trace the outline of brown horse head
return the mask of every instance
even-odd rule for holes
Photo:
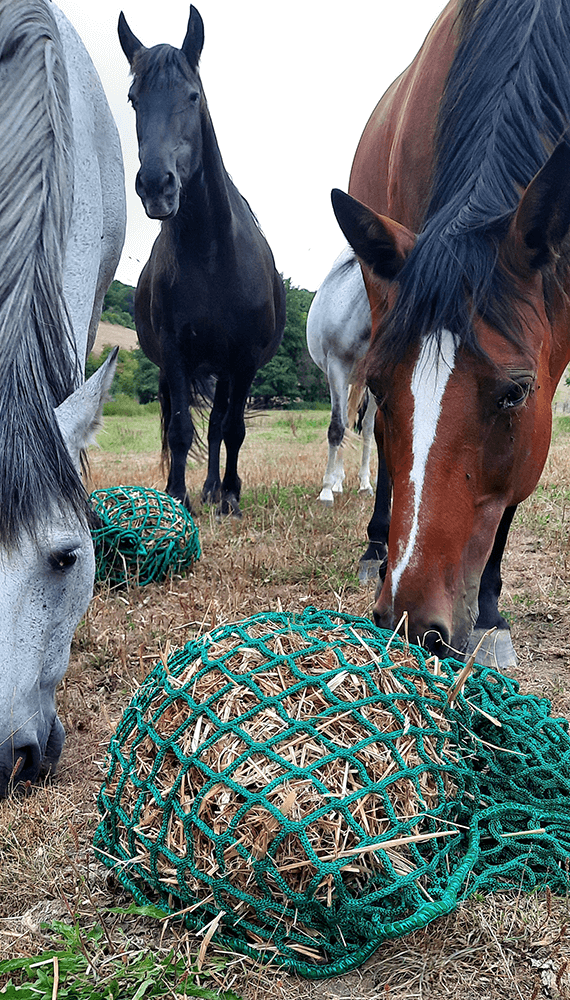
[[[373,612],[378,624],[393,628],[405,610],[409,613],[411,635],[439,654],[464,649],[477,618],[481,579],[505,512],[524,500],[536,486],[547,455],[551,432],[551,399],[570,354],[569,338],[570,306],[564,290],[568,283],[566,238],[570,219],[570,147],[561,142],[523,193],[496,246],[493,279],[501,288],[500,315],[490,306],[481,282],[475,302],[468,281],[461,283],[464,310],[456,308],[457,323],[426,325],[418,334],[404,329],[406,322],[418,326],[417,314],[407,309],[406,294],[422,270],[422,240],[402,225],[378,214],[342,192],[333,192],[333,205],[340,225],[362,263],[373,315],[372,344],[367,361],[367,381],[378,403],[377,437],[394,487],[386,575]],[[438,316],[427,286],[423,301],[428,315]],[[465,315],[469,318],[469,333],[460,327]],[[430,273],[424,263],[422,280]],[[454,265],[451,253],[445,266]]]

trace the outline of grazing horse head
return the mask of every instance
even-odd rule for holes
[[[387,129],[381,141],[381,156],[392,157],[396,174],[380,180],[368,206],[341,192],[333,192],[333,203],[340,226],[362,262],[373,318],[372,344],[367,360],[367,381],[378,402],[377,439],[393,485],[387,568],[373,614],[380,624],[391,628],[408,611],[411,633],[439,655],[466,650],[474,626],[501,625],[496,606],[500,585],[500,561],[514,509],[536,488],[551,441],[551,398],[570,356],[570,246],[570,149],[563,135],[570,121],[570,87],[540,55],[549,52],[553,68],[570,57],[570,8],[555,29],[550,0],[515,10],[510,0],[491,5],[450,4],[402,83],[408,102],[403,108],[396,83],[379,107],[378,120],[398,119],[397,139]],[[418,143],[435,134],[434,148],[415,149],[417,171],[423,179],[433,169],[431,197],[424,214],[416,211],[418,186],[403,157],[404,137],[413,127]],[[448,49],[459,22],[460,31],[443,91],[436,102],[438,121],[434,129],[427,74]],[[363,178],[378,170],[378,156],[368,158],[364,142],[354,161],[351,191],[363,193]],[[430,128],[417,139],[422,114]],[[401,182],[398,212],[394,191]]]
[[[115,356],[82,386],[84,358],[99,320],[104,293],[117,264],[122,244],[124,200],[118,138],[107,104],[102,126],[97,110],[105,97],[89,57],[68,22],[45,0],[14,0],[0,4],[0,183],[2,194],[0,217],[0,658],[0,797],[56,768],[63,744],[63,728],[56,714],[55,688],[68,666],[72,634],[91,597],[95,575],[89,499],[80,477],[81,456],[99,422],[103,400],[114,374]],[[108,161],[118,185],[108,202],[102,172]],[[71,88],[82,81],[90,98],[86,109],[84,92],[76,93],[71,115]],[[77,164],[77,148],[91,156]]]
[[[17,535],[13,535],[16,517],[10,523],[3,517],[0,529],[8,533],[0,549],[0,649],[3,660],[2,693],[0,704],[0,797],[15,787],[23,785],[55,770],[63,747],[64,731],[56,711],[55,696],[56,686],[67,670],[73,634],[92,596],[95,567],[94,553],[90,525],[92,518],[87,496],[79,479],[81,452],[91,441],[100,421],[103,400],[113,378],[116,360],[116,350],[92,377],[54,410],[52,418],[56,453],[52,456],[41,455],[37,481],[30,475],[27,486],[35,509],[35,517],[19,527]],[[55,462],[69,462],[76,474],[75,497],[65,496],[60,491],[39,493],[44,472]],[[8,470],[3,467],[2,475],[7,478]]]
[[[150,218],[164,220],[175,216],[179,208],[181,191],[202,164],[202,116],[206,112],[198,65],[204,41],[204,26],[199,12],[191,6],[187,32],[181,50],[165,44],[146,49],[133,33],[121,11],[118,28],[121,45],[133,71],[133,80],[128,96],[136,113],[137,133],[141,166],[136,177],[136,190]]]

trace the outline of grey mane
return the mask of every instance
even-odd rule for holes
[[[68,80],[63,50],[55,21],[46,0],[0,0],[0,265],[0,542],[9,547],[15,544],[24,529],[34,534],[39,524],[55,505],[68,504],[81,516],[87,516],[87,496],[59,432],[53,409],[78,386],[82,377],[70,320],[63,295],[63,267],[73,199],[73,139]]]

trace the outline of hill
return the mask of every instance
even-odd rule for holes
[[[137,336],[135,331],[126,327],[105,322],[100,322],[95,342],[92,353],[98,356],[105,345],[117,346],[129,350],[136,348],[138,344]]]

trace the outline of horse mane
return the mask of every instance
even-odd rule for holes
[[[499,264],[499,248],[523,191],[566,131],[570,117],[570,5],[554,0],[462,0],[458,16],[459,43],[446,81],[437,123],[432,191],[422,230],[416,244],[399,275],[399,293],[393,310],[387,317],[381,342],[382,360],[391,365],[403,357],[409,346],[428,334],[440,336],[443,329],[451,330],[458,342],[481,355],[472,320],[478,312],[507,339],[517,342],[522,334],[516,307],[517,299],[512,279]]]
[[[59,430],[54,410],[77,386],[82,378],[70,320],[63,293],[63,269],[73,194],[73,142],[68,80],[58,28],[46,0],[11,0],[0,4],[0,252],[0,497],[0,541],[10,549],[24,530],[36,536],[41,521],[63,503],[68,504],[82,517],[87,518],[88,498]]]
[[[135,54],[132,65],[133,81],[131,92],[136,92],[137,86],[144,76],[145,84],[150,88],[161,86],[168,89],[175,85],[177,76],[181,74],[189,81],[195,74],[182,50],[163,42],[150,48],[142,46]]]

